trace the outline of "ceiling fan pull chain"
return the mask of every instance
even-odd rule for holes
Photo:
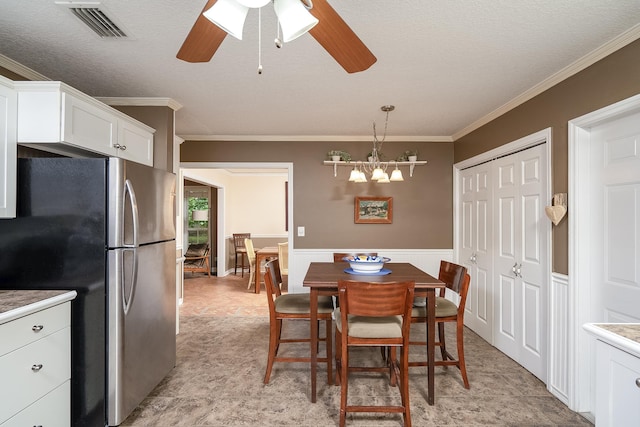
[[[277,30],[277,35],[274,41],[277,48],[281,48],[283,44],[283,43],[280,37],[280,23],[279,19],[276,20]]]
[[[257,17],[259,18],[258,25],[258,74],[261,75],[262,73],[262,69],[263,69],[261,61],[261,8],[259,8],[258,11],[259,16]]]

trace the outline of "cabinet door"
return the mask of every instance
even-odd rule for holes
[[[599,340],[596,344],[596,423],[597,427],[614,427],[637,426],[640,419],[640,359]]]
[[[0,83],[0,217],[5,218],[14,218],[16,214],[16,138],[17,116],[17,96],[15,91],[11,88]]]
[[[494,236],[495,248],[494,277],[496,300],[495,313],[495,346],[546,383],[547,347],[547,322],[548,288],[546,257],[549,223],[544,213],[547,197],[546,148],[544,144],[495,160],[494,175],[495,204],[494,217]]]
[[[62,137],[63,141],[95,152],[110,155],[115,155],[116,151],[115,147],[116,139],[117,118],[106,110],[100,109],[72,95],[63,92],[62,97],[63,106],[62,131]]]
[[[146,130],[133,124],[120,119],[118,122],[118,135],[117,156],[124,159],[133,161],[153,167],[153,133]]]

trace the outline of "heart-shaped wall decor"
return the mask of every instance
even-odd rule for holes
[[[566,207],[561,205],[557,205],[555,206],[545,206],[545,210],[547,217],[551,220],[554,225],[558,225],[558,224],[562,219],[565,215],[567,211]]]

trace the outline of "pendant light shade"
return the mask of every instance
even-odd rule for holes
[[[355,166],[354,168],[350,174],[349,181],[354,182],[358,182],[358,181],[360,178],[360,172]]]
[[[392,171],[391,178],[390,176],[390,181],[404,181],[401,170],[397,168],[397,164],[396,166],[396,169]]]
[[[316,25],[319,21],[308,11],[300,0],[274,0],[274,8],[283,32],[283,41],[287,42],[291,41],[304,34]]]
[[[208,209],[204,209],[202,210],[193,210],[192,215],[193,222],[194,221],[208,221],[209,217],[209,211]]]
[[[264,6],[272,0],[236,0],[237,2],[238,3],[246,7],[251,8],[259,8]]]
[[[377,182],[380,183],[389,183],[390,181],[388,173],[384,172],[382,176]]]
[[[373,170],[371,178],[372,180],[376,180],[376,181],[382,178],[384,173],[384,171],[379,167],[378,167]]]
[[[234,0],[219,0],[209,9],[203,13],[204,16],[216,25],[237,39],[242,40],[243,27],[248,13],[248,7],[241,4]]]

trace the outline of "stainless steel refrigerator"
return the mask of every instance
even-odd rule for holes
[[[175,174],[118,159],[33,158],[18,160],[18,214],[16,219],[0,220],[0,289],[73,289],[79,294],[72,304],[72,425],[80,426],[119,425],[168,373],[175,365],[176,344],[175,239]]]

